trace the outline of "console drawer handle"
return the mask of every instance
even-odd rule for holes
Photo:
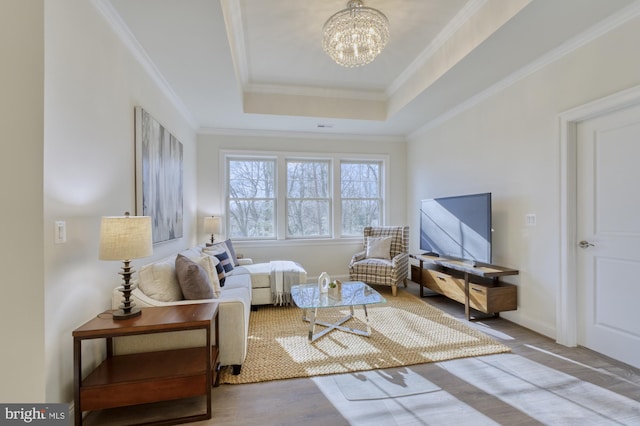
[[[484,293],[481,289],[473,287],[470,289],[476,292]]]

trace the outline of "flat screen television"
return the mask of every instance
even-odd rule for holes
[[[474,263],[491,263],[492,257],[492,224],[491,193],[480,193],[467,195],[436,198],[421,201],[420,214],[420,249],[425,252],[449,258],[464,260]]]

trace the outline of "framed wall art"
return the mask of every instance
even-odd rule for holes
[[[135,107],[136,189],[136,214],[152,217],[153,244],[183,237],[183,148],[182,143],[159,123],[146,111],[140,107]]]

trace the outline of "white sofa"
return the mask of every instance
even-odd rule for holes
[[[205,253],[224,256],[225,252],[230,261],[220,257],[225,269],[229,267],[229,263],[234,266],[233,273],[250,274],[252,298],[252,306],[279,304],[287,304],[291,302],[288,289],[293,285],[307,282],[307,273],[301,265],[292,261],[275,260],[268,262],[254,264],[251,259],[236,255],[232,241],[229,239],[198,247]]]
[[[247,352],[248,327],[252,301],[251,278],[249,271],[241,266],[235,268],[225,278],[224,286],[220,288],[220,296],[212,299],[186,300],[176,300],[181,293],[175,271],[176,254],[140,267],[134,283],[139,286],[133,290],[131,297],[138,307],[163,306],[185,304],[219,302],[219,342],[219,361],[221,366],[232,366],[234,374],[239,374]],[[121,337],[114,339],[114,352],[120,354],[200,346],[204,345],[205,333],[199,330],[152,334],[139,336]],[[122,302],[122,293],[115,288],[112,295],[112,308],[117,309]],[[192,259],[203,255],[200,247],[185,250],[181,253]],[[212,330],[212,340],[216,331]]]
[[[221,366],[232,366],[234,374],[239,374],[247,352],[247,346],[249,319],[252,306],[274,304],[271,282],[274,277],[272,263],[253,264],[252,259],[237,259],[231,243],[226,242],[231,249],[230,260],[234,265],[231,271],[223,274],[219,271],[221,277],[224,276],[224,285],[219,288],[219,296],[212,299],[185,300],[178,281],[175,266],[177,254],[152,262],[141,267],[133,283],[137,286],[132,292],[131,297],[137,307],[165,306],[182,304],[205,303],[214,301],[219,303],[219,361]],[[191,347],[204,345],[205,334],[197,330],[166,333],[114,338],[114,352],[120,354]],[[306,283],[306,271],[299,265],[292,262],[286,262],[289,282]],[[192,260],[203,258],[211,247],[199,246],[179,252]],[[112,294],[112,308],[117,309],[122,302],[122,293],[115,288]],[[212,339],[216,333],[212,328]]]

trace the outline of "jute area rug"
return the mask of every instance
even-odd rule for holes
[[[260,307],[257,312],[251,312],[249,327],[248,350],[240,375],[232,375],[230,369],[221,370],[220,384],[239,384],[380,369],[492,354],[510,352],[509,348],[477,330],[466,325],[447,314],[399,288],[397,297],[385,296],[387,303],[368,307],[372,335],[368,337],[360,336],[338,330],[334,330],[312,343],[308,341],[309,324],[302,321],[302,310],[295,306],[272,306]],[[320,309],[319,320],[330,322],[347,314],[349,309]],[[359,305],[355,310],[355,317],[344,324],[359,329],[365,329],[363,308]],[[317,333],[323,326],[316,326]]]

